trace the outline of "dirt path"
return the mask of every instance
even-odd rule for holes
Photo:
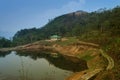
[[[76,73],[64,80],[88,80],[92,77],[95,76],[95,75],[103,70],[105,70],[101,68],[103,67],[99,68],[97,68],[93,70],[87,70],[79,72]],[[108,61],[108,65],[106,66],[106,70],[111,70],[114,66],[114,60],[109,56],[101,49],[98,49],[99,52],[100,50],[101,55]]]
[[[87,70],[80,72],[76,73],[70,77],[65,80],[88,80],[89,79],[101,71],[103,70],[101,69],[93,69],[95,70],[90,71],[92,70]]]
[[[96,75],[98,73],[104,69],[100,68],[102,69],[98,68],[100,69],[88,70],[87,70],[80,72],[78,72],[67,78],[66,80],[88,80],[92,77]],[[106,58],[108,62],[108,67],[107,65],[106,70],[111,70],[114,66],[114,62],[112,58],[105,53],[104,54],[103,50],[100,49],[100,54],[101,52],[102,56]]]
[[[94,70],[89,72],[81,77],[80,80],[88,80],[89,79],[101,71],[103,69],[96,69]]]
[[[114,60],[109,56],[105,53],[104,52],[101,48],[100,51],[102,55],[103,56],[107,59],[108,63],[108,65],[106,69],[107,70],[111,70],[114,66]]]

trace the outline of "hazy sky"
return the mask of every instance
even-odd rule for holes
[[[118,5],[120,5],[120,0],[0,0],[0,36],[3,36],[8,38],[13,36],[18,30],[28,28],[36,27],[38,28],[43,26],[48,23],[48,19],[51,19],[56,17],[60,15],[75,11],[80,10],[89,11],[89,12],[97,10],[101,8],[112,8]]]

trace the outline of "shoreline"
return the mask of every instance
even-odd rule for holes
[[[11,48],[4,48],[0,49],[0,52],[13,51],[44,51],[53,52],[57,52],[64,56],[72,57],[80,59],[83,59],[84,61],[85,56],[86,57],[85,61],[87,58],[87,56],[92,57],[90,56],[94,57],[92,59],[88,59],[88,61],[86,61],[88,69],[89,70],[85,70],[80,72],[75,73],[69,77],[64,80],[80,80],[78,79],[83,80],[87,80],[94,76],[102,71],[107,70],[111,70],[114,66],[114,62],[112,58],[107,55],[107,54],[103,52],[103,50],[98,47],[100,46],[92,43],[80,42],[79,42],[76,44],[69,45],[65,46],[67,45],[62,46],[57,44],[49,45],[51,46],[46,45],[42,45],[38,43],[34,43],[21,46],[19,46]],[[105,61],[103,60],[106,59],[108,64],[107,66],[105,63],[103,64],[100,63]],[[89,53],[89,56],[88,53],[85,52],[88,51]],[[90,53],[90,51],[91,51],[93,52]],[[77,56],[79,55],[80,57]],[[83,55],[84,54],[86,55]]]

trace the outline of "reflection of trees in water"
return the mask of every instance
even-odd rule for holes
[[[5,57],[11,53],[12,52],[0,52],[0,57]]]
[[[66,70],[74,71],[72,72],[74,72],[83,70],[87,68],[86,66],[86,62],[82,61],[81,61],[78,63],[76,63],[70,60],[71,59],[66,59],[65,57],[61,56],[57,58],[50,58],[52,57],[45,58],[55,66]]]
[[[51,55],[47,53],[44,53],[40,52],[42,53],[36,52],[32,52],[34,53],[28,52],[18,52],[17,55],[22,56],[28,56],[35,60],[41,58],[45,58],[50,64],[65,70],[73,71],[73,72],[85,70],[87,67],[86,62],[81,60],[80,59],[79,63],[76,63],[72,61],[67,58],[67,59],[64,57],[60,55],[58,56],[60,57],[55,58],[51,56]]]
[[[45,58],[50,56],[50,55],[46,53],[46,54],[42,52],[41,53],[37,52],[17,52],[16,55],[23,56],[27,57],[28,56],[33,59],[36,60],[40,58]]]
[[[38,80],[56,80],[56,78],[54,76],[48,75],[45,77],[43,77]]]
[[[34,80],[32,77],[32,73],[29,72],[29,68],[25,68],[25,66],[26,62],[25,64],[22,58],[23,57],[20,57],[20,64],[21,62],[20,66],[21,64],[19,72],[20,74],[19,79],[22,80]],[[30,76],[31,76],[31,77],[30,78]]]
[[[0,75],[0,80],[19,80],[18,77],[9,75]]]
[[[46,78],[39,79],[42,80],[55,80],[55,79],[50,77],[46,77]]]

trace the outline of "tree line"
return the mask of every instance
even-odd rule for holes
[[[12,42],[9,40],[3,37],[0,37],[0,48],[12,47],[10,46],[12,46]]]
[[[17,45],[21,45],[33,42],[40,40],[47,39],[52,35],[56,34],[61,36],[64,37],[76,37],[80,39],[82,38],[86,38],[86,39],[90,37],[91,36],[95,36],[96,34],[98,38],[101,34],[108,36],[120,36],[119,34],[120,32],[120,6],[118,6],[112,9],[108,9],[108,10],[104,8],[96,11],[92,12],[79,11],[67,14],[65,14],[61,16],[56,17],[56,18],[51,20],[44,26],[40,28],[23,29],[17,32],[14,36],[12,41],[12,45],[17,46]]]

